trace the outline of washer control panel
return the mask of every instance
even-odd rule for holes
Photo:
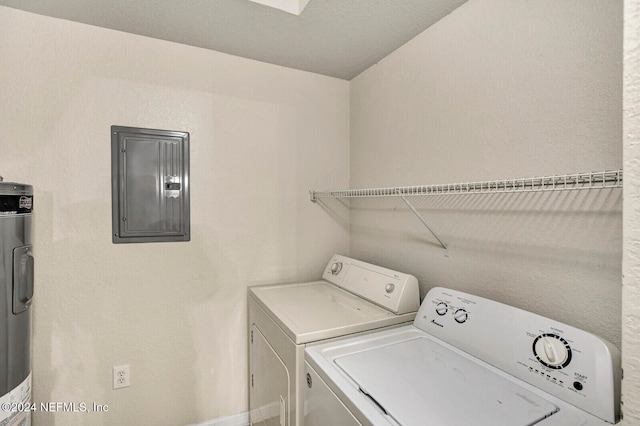
[[[469,314],[467,310],[463,307],[456,307],[444,301],[439,301],[435,308],[436,314],[442,317],[448,314],[453,316],[453,317],[456,322],[461,324],[466,322],[469,318]]]
[[[334,255],[327,265],[323,274],[323,279],[346,290],[385,308],[399,315],[417,311],[420,305],[418,282],[416,278],[410,275],[339,255]]]
[[[568,325],[498,302],[449,289],[436,287],[427,294],[414,321],[415,326],[436,337],[508,373],[611,423],[619,420],[621,370],[619,350],[610,343],[594,335]]]

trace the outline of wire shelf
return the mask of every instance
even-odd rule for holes
[[[397,197],[461,194],[479,194],[551,191],[599,189],[608,188],[622,188],[623,172],[621,169],[607,171],[569,174],[555,176],[535,177],[462,183],[412,186],[326,191],[310,191],[311,201],[315,201],[319,198]]]

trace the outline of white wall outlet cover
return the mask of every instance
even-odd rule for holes
[[[118,366],[113,366],[113,389],[117,389],[126,387],[130,386],[130,369],[129,365],[122,365]]]

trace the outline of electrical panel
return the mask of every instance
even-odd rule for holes
[[[190,240],[189,169],[189,132],[173,131],[117,126],[111,126],[112,177],[112,243],[170,242]]]

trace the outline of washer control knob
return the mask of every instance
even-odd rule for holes
[[[332,275],[336,275],[340,273],[341,270],[343,265],[342,262],[336,262],[334,263],[333,263],[330,270]]]
[[[385,291],[390,294],[391,293],[394,291],[395,287],[396,286],[392,283],[387,283],[385,287]]]
[[[538,336],[533,343],[533,351],[538,361],[547,367],[554,369],[561,369],[569,365],[572,355],[571,347],[565,339],[553,333],[546,333]]]
[[[468,314],[466,310],[462,308],[455,310],[454,317],[455,321],[462,324],[462,323],[466,322],[468,318]]]
[[[442,302],[441,302],[436,305],[436,313],[441,316],[445,315],[446,314],[448,310],[448,306],[446,303]]]

